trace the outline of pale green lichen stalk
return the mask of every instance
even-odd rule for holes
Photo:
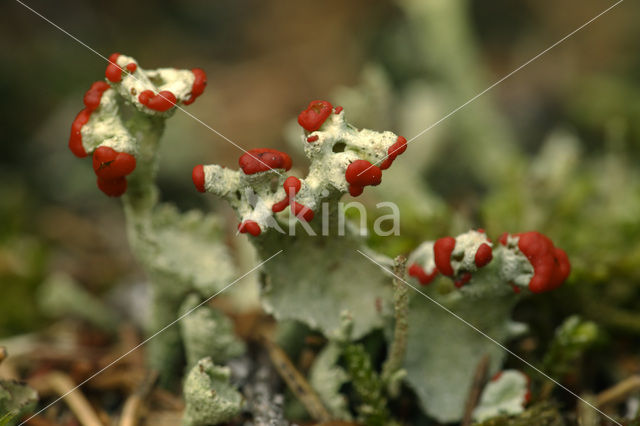
[[[520,298],[527,293],[536,273],[534,266],[542,257],[540,253],[534,253],[529,246],[518,244],[531,240],[548,249],[544,254],[550,256],[558,251],[547,238],[538,233],[506,234],[501,237],[499,244],[492,243],[483,231],[473,230],[453,238],[449,237],[421,244],[408,258],[409,272],[412,277],[410,283],[422,292],[431,300],[417,294],[412,297],[409,314],[409,324],[418,324],[409,328],[407,354],[405,364],[407,383],[414,389],[425,412],[442,422],[458,421],[462,416],[468,390],[480,359],[486,354],[490,357],[490,373],[496,373],[506,353],[495,342],[503,344],[526,331],[526,326],[510,320],[512,309]],[[451,280],[435,279],[438,272],[450,276]],[[564,281],[566,271],[559,268],[555,270]],[[555,283],[551,276],[547,283],[549,291]],[[555,265],[554,257],[549,260]]]
[[[204,90],[206,79],[202,70],[178,70],[167,68],[152,70],[143,69],[133,58],[123,55],[113,54],[106,71],[107,83],[95,82],[85,96],[85,108],[74,121],[69,145],[73,152],[81,157],[91,154],[100,190],[111,196],[122,196],[129,240],[133,252],[143,266],[151,284],[152,302],[148,333],[154,333],[176,319],[183,300],[189,293],[206,299],[231,281],[234,270],[228,251],[222,240],[222,226],[217,218],[194,211],[182,213],[170,204],[159,204],[155,180],[158,164],[158,150],[166,119],[172,116],[179,104],[188,105]],[[168,328],[151,340],[149,354],[151,367],[161,372],[162,383],[168,384],[175,381],[180,371],[183,346],[178,326]]]
[[[230,375],[229,368],[215,365],[210,358],[203,358],[196,363],[187,375],[184,384],[184,396],[186,404],[182,422],[183,426],[200,426],[213,425],[229,421],[240,413],[243,403],[243,396],[229,383]]]
[[[208,356],[216,363],[224,364],[231,359],[242,355],[245,351],[245,344],[235,336],[231,320],[213,307],[206,305],[199,306],[202,300],[199,296],[192,294],[186,298],[180,309],[180,315],[185,317],[179,322],[187,360],[187,369],[191,368],[201,359]]]

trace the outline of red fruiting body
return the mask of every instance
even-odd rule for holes
[[[308,222],[312,220],[314,216],[314,212],[308,207],[294,201],[295,195],[301,190],[301,180],[293,176],[290,176],[284,181],[283,186],[286,194],[284,199],[274,204],[272,207],[272,212],[279,212],[285,209],[287,205],[290,205],[293,213],[300,219],[302,219]]]
[[[130,72],[133,73],[137,70],[137,65],[134,63],[130,63],[126,65],[126,69]]]
[[[306,130],[310,132],[318,130],[329,116],[334,108],[332,106],[328,101],[317,100],[310,102],[307,108],[298,115],[298,123]]]
[[[126,178],[122,177],[115,179],[111,179],[109,180],[98,177],[97,180],[97,185],[100,190],[107,195],[113,197],[118,197],[122,195],[126,192],[127,187],[127,183]]]
[[[456,240],[452,237],[445,237],[437,240],[434,245],[434,259],[437,269],[443,274],[449,276],[453,276],[454,272],[450,262],[451,254],[455,248]]]
[[[314,216],[314,211],[309,208],[295,201],[291,203],[291,207],[294,214],[299,218],[304,220],[308,222],[312,220]]]
[[[136,163],[135,157],[127,153],[118,152],[109,147],[103,146],[95,150],[93,156],[93,168],[98,178],[97,181],[98,186],[105,194],[115,197],[121,196],[126,190],[127,184],[125,176],[129,174],[135,169]]]
[[[343,107],[341,106],[337,106],[334,111],[336,115],[337,114],[338,114],[343,111]]]
[[[285,197],[282,201],[275,203],[272,207],[272,211],[275,213],[279,212],[283,210],[291,203],[292,203],[295,196],[301,188],[301,182],[297,177],[291,176],[284,181],[283,186],[285,193]]]
[[[86,157],[87,154],[82,144],[82,140],[81,129],[89,120],[92,112],[99,107],[103,93],[111,87],[108,84],[101,81],[93,83],[89,90],[85,94],[83,100],[86,108],[79,112],[72,124],[69,142],[69,147],[73,154],[81,158]]]
[[[435,277],[438,273],[437,267],[428,275],[425,270],[417,263],[413,263],[408,269],[408,275],[415,277],[419,281],[421,285],[428,285]]]
[[[292,165],[291,157],[287,154],[273,149],[265,148],[258,148],[250,150],[239,158],[239,165],[245,174],[249,175],[274,169],[282,169],[289,170]]]
[[[205,71],[199,68],[195,68],[191,70],[195,77],[192,86],[190,98],[184,101],[183,104],[188,105],[194,102],[204,91],[207,83],[207,79]]]
[[[284,181],[283,186],[284,189],[287,195],[292,198],[295,195],[300,191],[301,187],[301,181],[297,177],[291,176]]]
[[[193,168],[192,175],[192,179],[194,184],[199,192],[204,193],[205,191],[205,175],[203,167],[203,165],[197,165]]]
[[[508,236],[510,235],[506,232],[500,236],[499,241],[503,246],[506,246],[508,241]]]
[[[407,140],[402,136],[398,136],[397,141],[387,149],[387,156],[380,165],[380,168],[383,170],[388,169],[392,164],[395,159],[400,155],[406,151],[407,145]]]
[[[261,229],[257,222],[251,220],[247,220],[238,225],[238,229],[240,233],[247,233],[247,232],[254,236],[259,236],[261,233]]]
[[[492,249],[488,244],[484,243],[480,245],[480,246],[476,252],[474,260],[476,266],[479,268],[483,267],[489,263],[492,259]]]
[[[73,154],[81,158],[88,156],[82,144],[82,139],[81,130],[84,125],[89,121],[90,117],[92,111],[86,108],[80,111],[74,120],[71,127],[71,132],[69,140],[69,147]]]
[[[109,147],[101,146],[94,151],[93,158],[93,169],[98,177],[105,180],[111,180],[123,177],[129,174],[135,169],[136,163],[135,157],[127,153],[122,152],[118,152]]]
[[[382,176],[382,172],[380,168],[365,160],[360,159],[349,164],[345,173],[346,181],[350,184],[349,191],[352,196],[357,196],[361,194],[365,186],[375,186],[381,183]]]
[[[289,205],[289,201],[288,197],[286,198],[273,204],[272,206],[272,210],[275,214],[282,211]]]
[[[104,92],[110,88],[110,85],[103,81],[97,81],[92,84],[90,88],[85,94],[83,100],[85,105],[89,110],[93,111],[99,107],[102,96]]]
[[[470,273],[464,273],[459,279],[455,281],[454,282],[455,287],[460,288],[466,284],[471,280],[472,276]]]
[[[150,109],[157,111],[164,112],[170,109],[174,106],[177,101],[176,96],[172,92],[168,91],[161,91],[156,95],[150,90],[144,90],[138,97],[138,101]]]
[[[308,143],[314,142],[318,140],[319,139],[318,135],[312,135],[314,136],[310,136],[306,139]]]
[[[117,60],[120,55],[119,53],[113,53],[109,58],[109,63],[105,71],[105,77],[110,81],[115,83],[121,81],[122,75],[122,70],[117,64]]]
[[[532,292],[537,293],[552,290],[560,286],[566,279],[569,276],[571,267],[566,253],[562,250],[555,247],[550,239],[544,235],[535,231],[516,234],[519,237],[518,246],[521,252],[525,255],[532,265],[534,269],[534,275],[530,281],[528,287]]]
[[[519,294],[521,292],[521,288],[513,283],[510,283],[511,288],[512,286],[513,291],[515,294]]]

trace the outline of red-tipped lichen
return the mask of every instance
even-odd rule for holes
[[[364,186],[375,186],[381,184],[382,172],[380,168],[365,160],[360,159],[349,164],[345,173],[346,180],[349,184],[349,191],[352,196],[357,196],[363,193]]]
[[[192,179],[194,184],[199,192],[204,193],[205,191],[205,175],[203,165],[197,165],[193,168],[192,175]]]
[[[122,70],[117,64],[117,60],[120,55],[119,53],[113,53],[109,58],[109,63],[106,68],[105,73],[105,77],[110,81],[114,83],[120,82],[122,78]]]
[[[170,91],[161,91],[156,95],[150,90],[145,90],[139,94],[138,99],[139,102],[144,105],[148,108],[160,112],[164,112],[172,108],[176,104],[177,100],[176,96]]]
[[[125,177],[131,173],[136,167],[136,158],[130,154],[122,152],[118,152],[109,147],[101,146],[94,151],[93,158],[93,168],[98,179],[97,183],[99,188],[107,195],[116,197],[122,195],[126,190],[127,185]]]
[[[433,268],[433,270],[429,275],[418,263],[413,263],[408,269],[408,274],[413,277],[417,279],[421,285],[427,285],[431,283],[436,276],[437,276],[438,272],[437,268]]]
[[[261,233],[261,229],[258,223],[252,220],[246,220],[237,226],[240,233],[248,233],[254,236],[259,236]]]
[[[205,71],[199,68],[195,68],[191,70],[194,76],[194,81],[192,85],[190,98],[182,102],[186,105],[193,103],[204,91],[207,83],[207,79]]]
[[[299,114],[298,119],[298,123],[306,130],[310,132],[318,130],[329,116],[334,108],[332,106],[328,101],[316,100],[311,102],[306,109]]]
[[[287,154],[273,149],[265,148],[258,148],[256,149],[251,149],[239,158],[239,165],[245,174],[249,175],[274,169],[280,169],[289,170],[292,165],[291,157]]]
[[[451,237],[445,237],[439,239],[435,242],[434,249],[434,260],[437,268],[443,275],[452,276],[454,275],[454,271],[450,261],[452,253],[455,247],[456,242],[455,238]]]
[[[547,236],[535,231],[518,234],[518,248],[527,258],[534,268],[534,274],[528,286],[532,292],[537,293],[552,290],[560,286],[570,274],[571,266],[568,258],[565,252],[561,249],[554,247],[553,243]]]

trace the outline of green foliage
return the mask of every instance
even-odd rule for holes
[[[358,411],[360,419],[367,425],[376,426],[383,426],[388,424],[390,414],[387,405],[387,400],[384,394],[384,388],[382,380],[373,368],[369,354],[365,351],[364,346],[360,344],[347,344],[344,349],[343,355],[350,381],[359,400]]]
[[[36,391],[26,385],[14,381],[0,380],[0,425],[5,426],[12,426],[18,423],[21,417],[32,412],[36,405],[38,398]]]
[[[584,320],[578,316],[571,316],[564,321],[557,329],[553,340],[543,360],[543,370],[552,377],[558,378],[575,368],[575,363],[582,355],[587,350],[597,342],[600,336],[600,332],[598,326],[593,322]]]

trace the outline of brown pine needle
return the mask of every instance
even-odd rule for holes
[[[43,376],[32,379],[28,384],[36,389],[40,394],[49,394],[53,393],[61,396],[64,395],[63,399],[72,411],[82,426],[104,426],[96,413],[80,389],[75,389],[73,392],[67,393],[77,386],[68,375],[60,372],[52,372]]]
[[[302,403],[312,418],[320,422],[327,422],[331,420],[331,416],[319,397],[301,373],[297,370],[284,351],[267,337],[263,335],[262,341],[266,348],[273,365],[287,385],[296,396]]]
[[[465,407],[465,411],[461,426],[468,426],[472,424],[472,418],[473,412],[478,402],[484,383],[485,383],[490,360],[489,356],[485,354],[477,365],[473,380]]]

